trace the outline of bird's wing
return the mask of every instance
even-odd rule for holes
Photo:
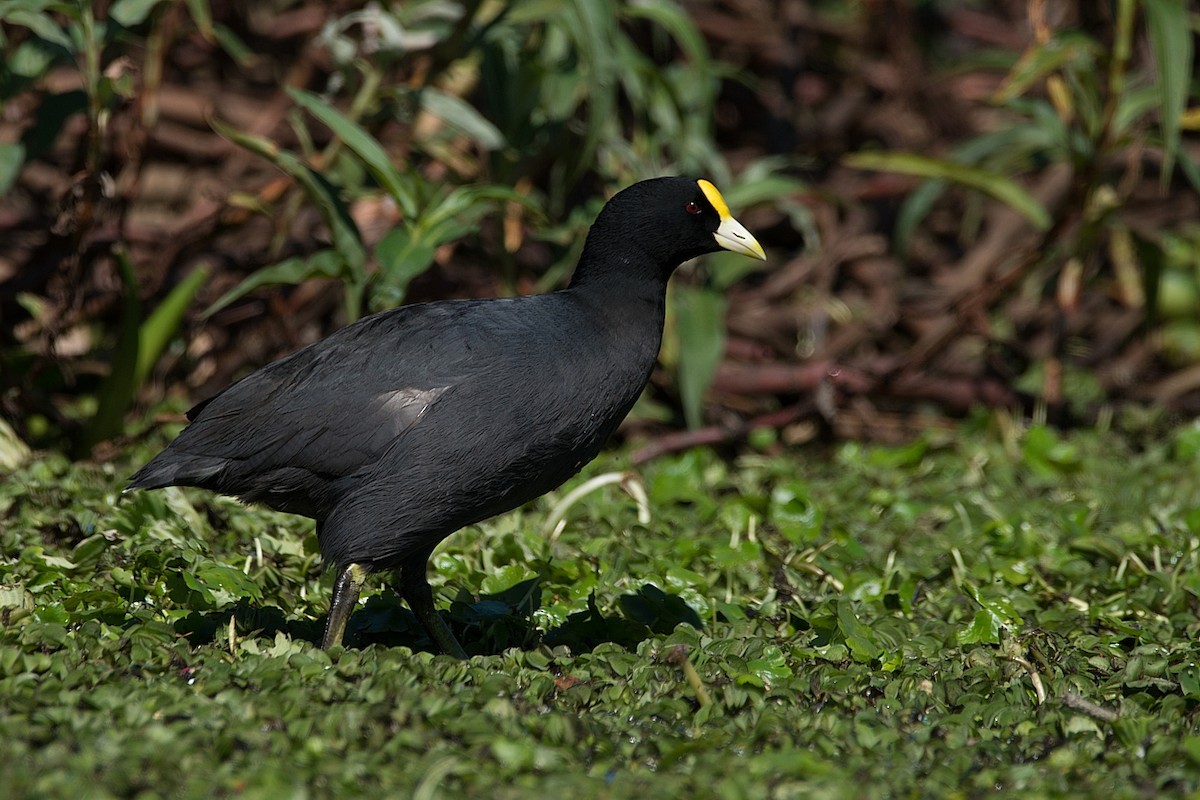
[[[368,319],[255,372],[194,409],[193,421],[168,448],[178,454],[230,462],[231,469],[263,471],[278,467],[295,467],[326,476],[344,476],[371,464],[407,430],[417,424],[436,400],[471,374],[473,360],[461,356],[470,350],[458,340],[468,335],[469,328],[443,309],[413,306]]]

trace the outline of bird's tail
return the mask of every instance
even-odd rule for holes
[[[155,489],[171,486],[195,486],[205,488],[217,477],[225,466],[225,459],[175,452],[169,449],[160,453],[132,476],[123,493],[144,489]]]

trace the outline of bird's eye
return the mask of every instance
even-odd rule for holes
[[[699,205],[695,201],[691,201],[686,204],[685,209],[689,214],[694,215],[699,214],[701,209]]]

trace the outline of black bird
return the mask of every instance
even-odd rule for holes
[[[665,294],[669,276],[684,261],[722,248],[765,260],[762,246],[731,215],[719,191],[709,181],[674,177],[641,181],[614,195],[592,225],[569,288],[547,294],[503,299],[445,301],[405,306],[372,315],[252,373],[189,411],[190,423],[175,440],[131,478],[127,491],[176,485],[200,487],[315,519],[322,560],[339,570],[322,646],[338,645],[368,573],[397,571],[399,591],[437,646],[460,659],[467,655],[436,612],[425,571],[434,546],[456,530],[514,508],[556,488],[594,458],[641,393],[656,361],[664,324]]]

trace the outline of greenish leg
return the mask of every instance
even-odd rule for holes
[[[368,574],[367,568],[360,564],[353,563],[346,566],[340,573],[334,586],[330,610],[321,647],[326,650],[341,644],[346,627],[351,614],[358,601],[362,587]]]
[[[400,570],[399,592],[433,641],[443,652],[463,661],[469,657],[435,609],[432,592],[426,577],[427,556],[423,555],[419,558],[411,559],[403,564]]]

